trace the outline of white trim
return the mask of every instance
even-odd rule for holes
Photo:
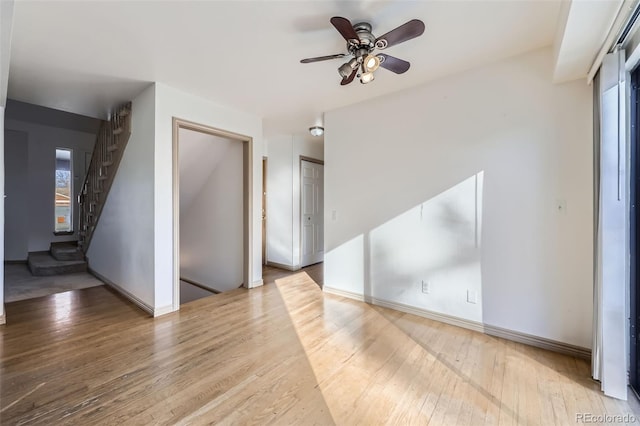
[[[337,295],[356,300],[375,305],[419,316],[448,324],[475,331],[484,332],[483,324],[478,322],[467,320],[461,318],[439,313],[399,303],[376,298],[329,287],[324,286],[323,291],[327,293]]]
[[[579,358],[589,359],[591,355],[590,349],[532,335],[520,332],[465,319],[445,314],[435,312],[395,302],[388,301],[343,290],[324,286],[322,290],[326,293],[343,297],[419,316],[451,325],[467,329],[489,335],[548,350],[573,356]]]
[[[157,317],[174,312],[173,305],[167,305],[167,306],[155,309],[153,309],[153,314],[152,312],[153,317]]]
[[[363,302],[366,302],[364,295],[357,293],[347,291],[326,286],[321,289],[326,293],[339,296]]]
[[[90,268],[88,268],[88,272],[111,287],[127,299],[144,311],[153,316],[157,316],[154,312],[154,308],[143,301],[136,296],[131,293],[123,288],[119,285],[113,282]]]
[[[372,304],[392,309],[411,314],[452,325],[482,333],[484,332],[484,328],[483,324],[475,321],[468,320],[419,308],[403,304],[372,298]]]
[[[254,288],[259,287],[264,285],[264,283],[263,279],[262,279],[252,282],[250,287],[247,288]]]
[[[2,315],[0,315],[0,325],[6,324],[6,315],[4,314]]]
[[[270,261],[266,261],[266,266],[277,267],[275,268],[283,269],[285,270],[294,272],[299,270],[302,268],[293,266]]]
[[[520,332],[485,324],[485,334],[529,345],[572,356],[589,360],[591,357],[591,349],[573,345]]]
[[[254,151],[253,138],[248,136],[179,118],[174,116],[172,120],[172,184],[173,224],[173,254],[172,258],[173,268],[173,292],[172,311],[177,311],[181,308],[179,299],[180,291],[180,264],[179,197],[180,193],[179,178],[179,129],[186,129],[228,139],[242,143],[243,151],[243,219],[244,242],[243,253],[243,283],[249,283],[253,276],[253,252],[254,234],[253,219],[254,215],[253,208],[253,201],[254,187],[253,183]]]
[[[619,7],[616,17],[604,41],[589,70],[587,77],[588,84],[591,84],[603,61],[607,53],[611,52],[618,38],[638,5],[638,0],[623,0]]]

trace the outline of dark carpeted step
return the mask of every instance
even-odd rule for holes
[[[31,272],[35,276],[44,276],[59,275],[71,273],[83,272],[87,272],[87,263],[83,260],[73,260],[63,261],[57,260],[48,252],[33,252],[28,254],[28,266]]]
[[[84,254],[78,247],[76,242],[71,242],[67,243],[52,243],[50,247],[50,252],[54,259],[62,261],[80,260],[83,261],[84,259]]]

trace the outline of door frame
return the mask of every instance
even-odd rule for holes
[[[180,310],[180,207],[179,200],[180,196],[179,175],[179,129],[185,129],[220,137],[243,143],[243,257],[243,287],[251,288],[252,264],[253,229],[251,225],[253,206],[252,200],[253,188],[253,138],[248,136],[174,117],[172,123],[173,130],[172,145],[172,170],[173,214],[173,307],[174,311]]]
[[[299,158],[299,224],[300,228],[299,237],[299,258],[298,269],[302,268],[303,248],[303,235],[302,231],[303,225],[303,216],[302,212],[303,202],[303,184],[304,179],[302,167],[302,161],[305,161],[318,164],[323,166],[323,169],[325,164],[323,160],[316,159],[311,157],[300,155]],[[324,204],[324,178],[323,180],[323,206]],[[323,226],[324,224],[324,218],[323,220]],[[324,231],[324,225],[323,227],[323,233]],[[323,262],[324,260],[324,254],[323,256]]]

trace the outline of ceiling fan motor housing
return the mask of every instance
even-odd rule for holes
[[[357,44],[348,43],[348,49],[351,53],[355,53],[355,51],[362,49],[366,49],[365,54],[372,52],[375,48],[376,37],[371,33],[372,27],[369,23],[363,22],[352,25],[359,38],[359,40]]]

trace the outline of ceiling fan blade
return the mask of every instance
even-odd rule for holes
[[[357,73],[358,69],[357,68],[353,70],[353,72],[347,77],[343,78],[340,84],[344,86],[352,82],[354,79]]]
[[[328,60],[345,57],[347,54],[342,53],[340,54],[331,55],[316,57],[303,59],[299,62],[304,63],[310,63]]]
[[[422,35],[425,29],[425,25],[421,20],[414,19],[381,36],[376,39],[376,47],[379,49],[383,49],[395,45]]]
[[[351,23],[348,19],[341,17],[332,17],[330,20],[331,24],[336,28],[347,42],[354,40],[359,41],[359,38]]]
[[[410,67],[410,63],[401,59],[391,56],[384,54],[380,53],[376,55],[381,59],[380,67],[382,67],[393,72],[397,74],[401,74],[406,72]]]

